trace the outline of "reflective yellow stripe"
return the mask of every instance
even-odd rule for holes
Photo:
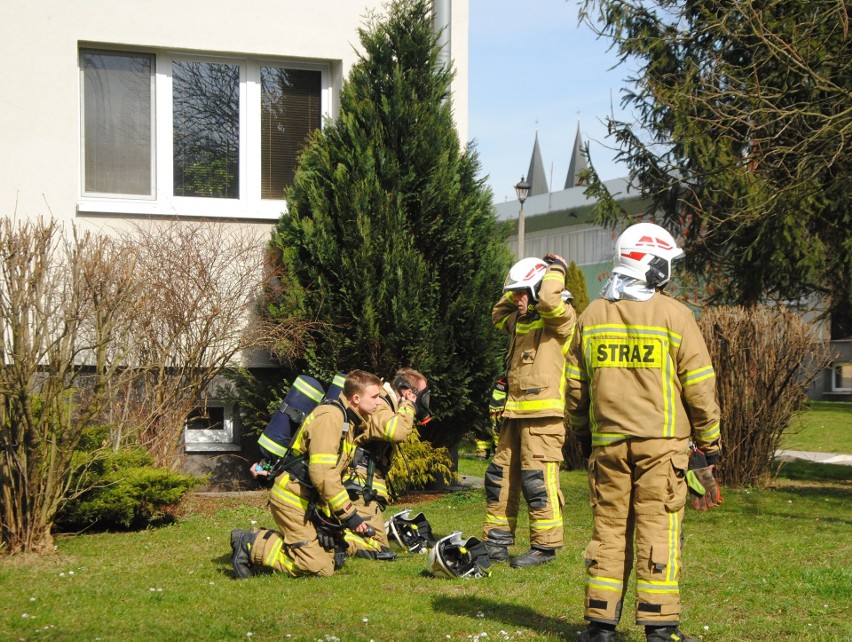
[[[586,585],[591,588],[616,592],[622,592],[624,588],[624,584],[623,581],[613,578],[600,577],[589,575],[586,580]]]
[[[566,364],[566,369],[568,378],[574,380],[582,382],[588,381],[588,378],[585,373],[575,366],[570,364]]]
[[[517,323],[515,329],[515,334],[527,334],[535,330],[544,328],[544,321],[540,318],[535,320],[528,323]]]
[[[549,399],[530,401],[508,401],[505,407],[506,411],[526,411],[555,410],[560,412],[564,412],[564,397],[560,399]]]
[[[342,389],[344,385],[345,381],[345,375],[337,373],[333,378],[331,385],[338,387]]]
[[[348,491],[344,490],[335,495],[328,503],[332,510],[337,510],[345,505],[349,500]]]
[[[321,464],[330,465],[335,465],[338,460],[338,454],[333,454],[320,453],[316,454],[311,454],[309,460],[309,465]]]
[[[621,442],[630,438],[626,435],[614,433],[600,433],[593,430],[592,433],[592,446],[605,446]]]
[[[344,540],[355,545],[357,547],[377,552],[381,550],[381,546],[376,540],[364,538],[357,534],[347,530],[344,535]]]
[[[616,336],[651,337],[668,339],[669,342],[676,347],[679,347],[682,341],[682,335],[676,333],[665,327],[633,325],[628,326],[623,324],[600,324],[602,325],[587,326],[582,330],[584,340],[589,336],[608,334],[612,334]]]
[[[720,425],[718,421],[709,428],[697,431],[699,438],[704,441],[712,441],[720,436]]]
[[[564,304],[561,300],[555,309],[551,311],[546,312],[542,310],[539,310],[540,316],[543,318],[556,318],[564,315],[566,309]]]
[[[497,516],[486,512],[485,524],[491,524],[497,526],[509,526],[513,531],[516,526],[517,522],[517,517],[509,518],[505,516]]]
[[[689,370],[681,380],[684,387],[697,383],[715,376],[715,372],[712,366],[707,366],[702,368],[690,371]]]
[[[679,557],[680,527],[678,513],[668,513],[669,522],[668,531],[669,557],[666,572],[666,584],[674,584],[676,592],[677,588],[677,580],[679,572]]]
[[[642,581],[637,580],[637,593],[666,594],[679,594],[679,589],[678,582],[668,582],[644,580]]]
[[[266,436],[266,434],[262,434],[258,440],[258,445],[263,447],[267,451],[280,457],[284,456],[287,452],[287,448],[280,445]]]
[[[399,417],[395,415],[391,419],[386,422],[385,426],[384,435],[386,440],[391,441],[395,433],[399,418]]]
[[[536,520],[530,520],[530,525],[532,529],[543,530],[547,530],[562,526],[562,518],[558,519]]]
[[[276,483],[272,488],[271,493],[284,502],[300,509],[307,511],[310,503],[308,499],[302,498],[288,490],[278,483]],[[289,476],[285,475],[283,477],[289,480]]]
[[[314,401],[318,403],[322,400],[323,394],[323,390],[318,390],[298,377],[292,386]]]

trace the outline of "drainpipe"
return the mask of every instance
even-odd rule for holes
[[[444,68],[449,69],[451,64],[451,30],[452,0],[433,0],[433,28],[435,33],[439,35],[439,43],[441,47],[441,52],[439,58],[439,62]]]

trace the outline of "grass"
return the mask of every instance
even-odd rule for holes
[[[135,533],[68,536],[57,539],[57,554],[42,558],[11,558],[0,569],[0,639],[55,640],[376,640],[573,640],[583,626],[582,613],[584,573],[582,554],[590,533],[591,519],[584,473],[565,472],[560,480],[566,499],[566,547],[549,566],[520,571],[497,564],[491,578],[471,581],[434,579],[426,573],[426,555],[404,556],[391,564],[354,559],[332,578],[318,579],[265,575],[239,582],[232,579],[228,536],[230,529],[272,524],[262,494],[250,493],[237,497],[192,496],[184,503],[184,515],[172,526]],[[683,628],[704,640],[848,640],[852,598],[850,478],[818,483],[781,477],[768,490],[725,490],[725,503],[713,512],[688,514],[686,524]],[[479,534],[484,506],[484,491],[474,489],[440,495],[413,495],[389,510],[423,509],[439,536],[459,529],[467,536]],[[638,642],[644,638],[632,623],[632,606],[626,608],[618,640]],[[465,458],[459,462],[462,474],[482,477],[486,462]],[[516,552],[526,550],[527,524],[522,518]]]
[[[786,449],[807,451],[852,454],[852,402],[809,402],[807,410],[798,416],[782,438],[782,447]]]

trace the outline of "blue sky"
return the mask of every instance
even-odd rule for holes
[[[513,186],[528,169],[536,130],[550,189],[563,189],[578,123],[583,139],[590,142],[593,163],[604,180],[626,175],[626,168],[615,164],[603,121],[613,107],[619,115],[620,90],[629,71],[623,66],[609,70],[617,61],[615,54],[607,51],[608,41],[597,39],[588,27],[577,22],[578,2],[573,0],[470,0],[469,63],[470,82],[469,101],[469,137],[475,140],[484,175],[488,175],[496,203],[515,198]]]

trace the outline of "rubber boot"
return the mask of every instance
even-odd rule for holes
[[[515,568],[533,567],[553,561],[556,555],[555,550],[533,547],[526,553],[518,557],[513,558],[510,563],[510,567]]]
[[[680,631],[677,626],[657,627],[646,626],[645,629],[647,642],[698,642],[696,638],[690,637]]]
[[[251,562],[251,557],[250,548],[257,536],[256,532],[244,530],[234,530],[231,532],[232,564],[236,579],[245,579],[254,575],[254,571]]]
[[[578,633],[578,642],[615,642],[615,630],[613,625],[605,625],[595,622],[591,622],[586,630]]]

